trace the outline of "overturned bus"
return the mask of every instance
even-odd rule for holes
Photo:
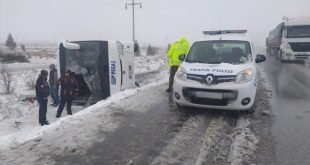
[[[104,99],[116,93],[126,89],[135,87],[134,60],[134,44],[129,42],[109,41],[71,41],[73,42],[64,41],[59,46],[59,55],[57,61],[59,62],[58,67],[59,75],[64,75],[65,70],[69,69],[74,73],[79,90],[79,92],[73,102],[82,105],[86,105],[93,104],[100,100]]]

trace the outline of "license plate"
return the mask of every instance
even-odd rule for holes
[[[202,92],[198,91],[195,93],[196,97],[203,98],[218,99],[222,99],[222,93],[208,92]]]

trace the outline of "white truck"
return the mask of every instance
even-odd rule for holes
[[[277,59],[281,60],[281,62],[288,62],[301,61],[310,60],[310,18],[306,18],[302,19],[289,19],[284,22],[278,25],[275,29],[271,31],[266,39],[267,52],[276,55]]]
[[[130,42],[111,41],[95,40],[90,40],[86,41],[74,41],[70,42],[66,41],[62,42],[59,47],[58,66],[59,75],[63,75],[65,70],[68,69],[75,73],[76,78],[79,88],[79,93],[74,102],[82,105],[87,103],[92,104],[98,101],[106,98],[116,93],[126,89],[136,87],[135,83],[134,64],[134,44]]]

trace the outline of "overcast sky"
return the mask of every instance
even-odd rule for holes
[[[269,31],[282,21],[282,16],[294,17],[299,16],[310,16],[310,0],[135,0],[135,2],[142,2],[142,10],[138,5],[136,8],[136,38],[139,42],[165,45],[183,36],[187,37],[191,43],[192,42],[202,37],[202,30],[229,29],[247,29],[250,37],[256,45],[264,45],[265,39]],[[0,43],[6,40],[8,33],[12,33],[15,40],[19,42],[40,41],[60,42],[64,38],[71,40],[90,40],[94,39],[111,40],[132,40],[132,10],[130,7],[125,11],[125,3],[131,3],[131,0],[0,0]]]

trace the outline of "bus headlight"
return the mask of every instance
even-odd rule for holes
[[[176,78],[180,79],[181,80],[187,80],[187,73],[185,69],[181,67],[180,67],[177,72],[176,74]]]
[[[252,72],[254,71],[250,68],[247,69],[242,71],[237,74],[235,81],[237,83],[242,83],[250,81],[253,79],[254,72]]]

